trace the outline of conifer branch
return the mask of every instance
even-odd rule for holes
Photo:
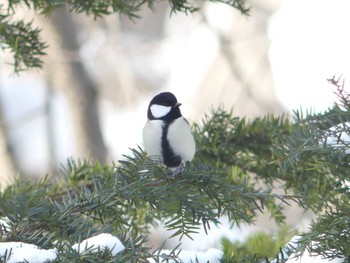
[[[13,16],[19,6],[24,6],[36,12],[41,15],[49,16],[58,9],[67,6],[72,13],[83,13],[96,19],[110,14],[117,13],[124,15],[133,20],[139,18],[138,12],[143,5],[146,5],[153,10],[156,0],[132,0],[128,1],[122,0],[113,0],[109,1],[105,0],[87,0],[83,1],[77,0],[59,0],[55,1],[45,0],[35,0],[31,1],[23,0],[10,0],[7,7],[0,5],[0,48],[9,50],[13,57],[14,71],[17,73],[24,70],[41,68],[43,64],[43,59],[48,44],[40,36],[41,29],[34,28],[31,21],[27,23],[22,20],[17,21],[13,21]],[[199,7],[194,5],[191,1],[183,0],[168,0],[172,12],[183,12],[187,14],[197,11]],[[211,0],[209,1],[224,3],[240,11],[242,14],[247,15],[250,9],[246,7],[246,0],[219,0]]]
[[[316,211],[322,211],[321,216],[313,222],[310,231],[304,234],[299,243],[297,255],[301,256],[306,249],[313,254],[320,255],[330,260],[340,257],[344,258],[344,262],[349,262],[350,251],[347,245],[349,237],[350,200],[349,180],[350,176],[350,134],[349,123],[350,119],[349,96],[344,89],[344,81],[334,77],[328,80],[336,89],[334,93],[338,96],[338,100],[333,107],[324,112],[319,114],[296,112],[296,127],[286,142],[284,149],[285,158],[282,162],[286,176],[290,177],[292,186],[295,191],[303,192],[307,197],[309,206]]]
[[[266,190],[255,190],[245,183],[239,184],[234,184],[229,176],[224,171],[218,172],[196,163],[192,166],[187,167],[184,173],[175,177],[170,177],[166,170],[158,164],[148,159],[145,153],[140,149],[133,149],[133,155],[128,157],[117,166],[113,167],[70,161],[65,170],[65,180],[54,183],[46,178],[36,184],[18,181],[1,194],[0,201],[3,204],[0,209],[0,216],[7,216],[10,223],[10,231],[1,231],[1,241],[19,240],[45,247],[57,246],[62,247],[63,253],[59,257],[73,259],[79,257],[77,253],[68,249],[71,244],[90,236],[104,232],[110,232],[119,236],[123,242],[130,245],[126,252],[118,257],[129,258],[133,255],[138,258],[156,256],[151,254],[143,246],[144,236],[148,233],[147,225],[156,223],[165,220],[165,228],[175,231],[173,236],[191,236],[196,233],[202,224],[209,228],[210,223],[217,224],[220,216],[226,215],[234,222],[238,223],[242,221],[250,223],[256,211],[262,210],[262,206],[275,197]],[[111,257],[107,252],[98,256]],[[132,240],[140,240],[136,245]],[[94,256],[87,253],[87,257]]]
[[[8,50],[12,53],[14,58],[13,66],[15,72],[26,70],[29,68],[41,68],[43,64],[42,57],[46,54],[45,50],[47,47],[46,43],[40,39],[40,29],[32,27],[32,22],[26,23],[23,21],[12,22],[9,15],[0,14],[0,47],[3,49]],[[0,12],[3,12],[3,8],[0,4]]]
[[[162,223],[178,237],[192,237],[201,226],[210,231],[210,224],[218,224],[221,216],[227,216],[232,224],[243,222],[251,223],[257,213],[267,207],[275,220],[284,223],[283,209],[280,203],[298,202],[306,209],[310,208],[317,213],[321,210],[322,216],[314,222],[310,232],[304,234],[300,241],[299,252],[308,249],[332,259],[341,255],[348,256],[347,247],[335,245],[343,242],[348,236],[349,199],[350,193],[348,185],[349,171],[349,154],[345,153],[346,141],[340,140],[336,146],[324,144],[322,140],[330,129],[323,129],[333,123],[325,114],[316,115],[326,125],[321,127],[312,121],[294,123],[283,117],[268,116],[250,121],[234,117],[232,113],[220,109],[205,117],[202,123],[194,126],[194,132],[198,147],[195,160],[185,168],[184,172],[174,177],[160,164],[149,159],[142,149],[133,149],[131,153],[116,165],[109,166],[79,161],[69,160],[62,170],[64,177],[55,181],[45,178],[37,183],[30,183],[19,180],[0,193],[0,217],[8,217],[8,227],[0,227],[0,241],[21,240],[44,248],[59,247],[59,257],[61,261],[78,259],[80,255],[75,251],[70,250],[71,245],[95,234],[106,232],[117,235],[126,247],[124,252],[113,257],[107,250],[98,255],[109,260],[126,260],[126,262],[143,262],[148,258],[163,259],[173,257],[152,253],[143,245],[150,226]],[[271,193],[272,185],[277,182],[283,184],[286,195],[278,195]],[[341,124],[338,131],[349,134],[347,127]],[[85,256],[90,260],[96,259],[94,253],[86,252]],[[305,120],[316,116],[306,115]],[[347,110],[342,110],[344,114],[349,114]],[[344,148],[340,152],[337,147]]]

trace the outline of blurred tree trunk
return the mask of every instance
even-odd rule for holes
[[[55,34],[50,33],[52,38],[56,41],[56,44],[51,46],[50,57],[53,53],[54,58],[49,65],[49,68],[53,83],[56,87],[58,86],[66,95],[70,108],[76,134],[76,140],[80,157],[85,157],[104,163],[107,157],[107,149],[103,139],[98,112],[98,90],[94,81],[85,68],[79,54],[79,46],[77,38],[78,33],[74,22],[71,15],[66,8],[63,8],[53,13],[50,19],[52,28]]]
[[[49,170],[50,174],[57,174],[58,172],[58,161],[56,149],[57,149],[56,145],[55,122],[53,108],[54,95],[54,91],[52,86],[51,75],[47,74],[48,76],[46,77],[47,83],[45,98],[45,105],[46,127],[46,133],[48,145],[49,159]]]
[[[15,177],[18,173],[18,169],[13,150],[12,145],[11,145],[8,133],[8,129],[5,123],[3,113],[3,109],[2,104],[0,99],[0,165],[1,169],[0,176],[0,186],[3,187],[14,181]]]

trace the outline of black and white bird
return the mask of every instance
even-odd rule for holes
[[[190,162],[194,156],[196,147],[192,131],[186,119],[182,115],[180,109],[181,103],[178,103],[176,98],[171,92],[162,92],[154,97],[150,102],[147,114],[148,120],[143,130],[143,142],[145,150],[151,158],[160,160],[163,164],[177,173],[182,170],[186,162]]]

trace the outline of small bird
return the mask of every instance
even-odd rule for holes
[[[182,172],[186,162],[190,162],[194,156],[196,147],[192,131],[188,122],[182,115],[180,109],[181,103],[178,103],[176,98],[171,92],[162,92],[154,97],[150,102],[147,113],[148,120],[143,130],[143,143],[146,151],[151,158],[155,158],[159,160],[167,167],[172,169],[175,174]]]

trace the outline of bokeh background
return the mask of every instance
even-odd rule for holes
[[[34,178],[56,173],[69,157],[76,159],[87,158],[109,163],[116,162],[130,152],[129,148],[142,144],[141,136],[149,100],[157,93],[163,91],[172,91],[182,104],[182,113],[191,122],[198,122],[214,108],[221,106],[233,110],[236,115],[251,118],[269,113],[292,115],[292,109],[322,111],[333,104],[335,97],[327,80],[335,75],[347,80],[350,73],[350,48],[349,17],[350,2],[346,0],[250,0],[251,12],[249,17],[243,16],[236,10],[223,4],[216,4],[204,1],[201,10],[193,14],[171,13],[167,1],[160,1],[154,6],[154,10],[144,7],[139,13],[140,18],[132,20],[116,14],[94,20],[90,16],[70,14],[65,8],[47,18],[29,12],[24,8],[16,15],[32,21],[42,29],[42,36],[49,44],[43,70],[14,74],[10,55],[0,50],[0,164],[2,168],[0,178],[3,184],[11,181],[17,175]],[[237,238],[244,238],[246,232],[251,232],[254,227],[242,227],[239,234],[222,227],[213,234],[219,236],[224,232]],[[194,245],[202,249],[218,238],[211,236],[208,241]],[[271,222],[262,220],[260,227],[266,229],[273,228]],[[298,214],[291,223],[299,224]]]

